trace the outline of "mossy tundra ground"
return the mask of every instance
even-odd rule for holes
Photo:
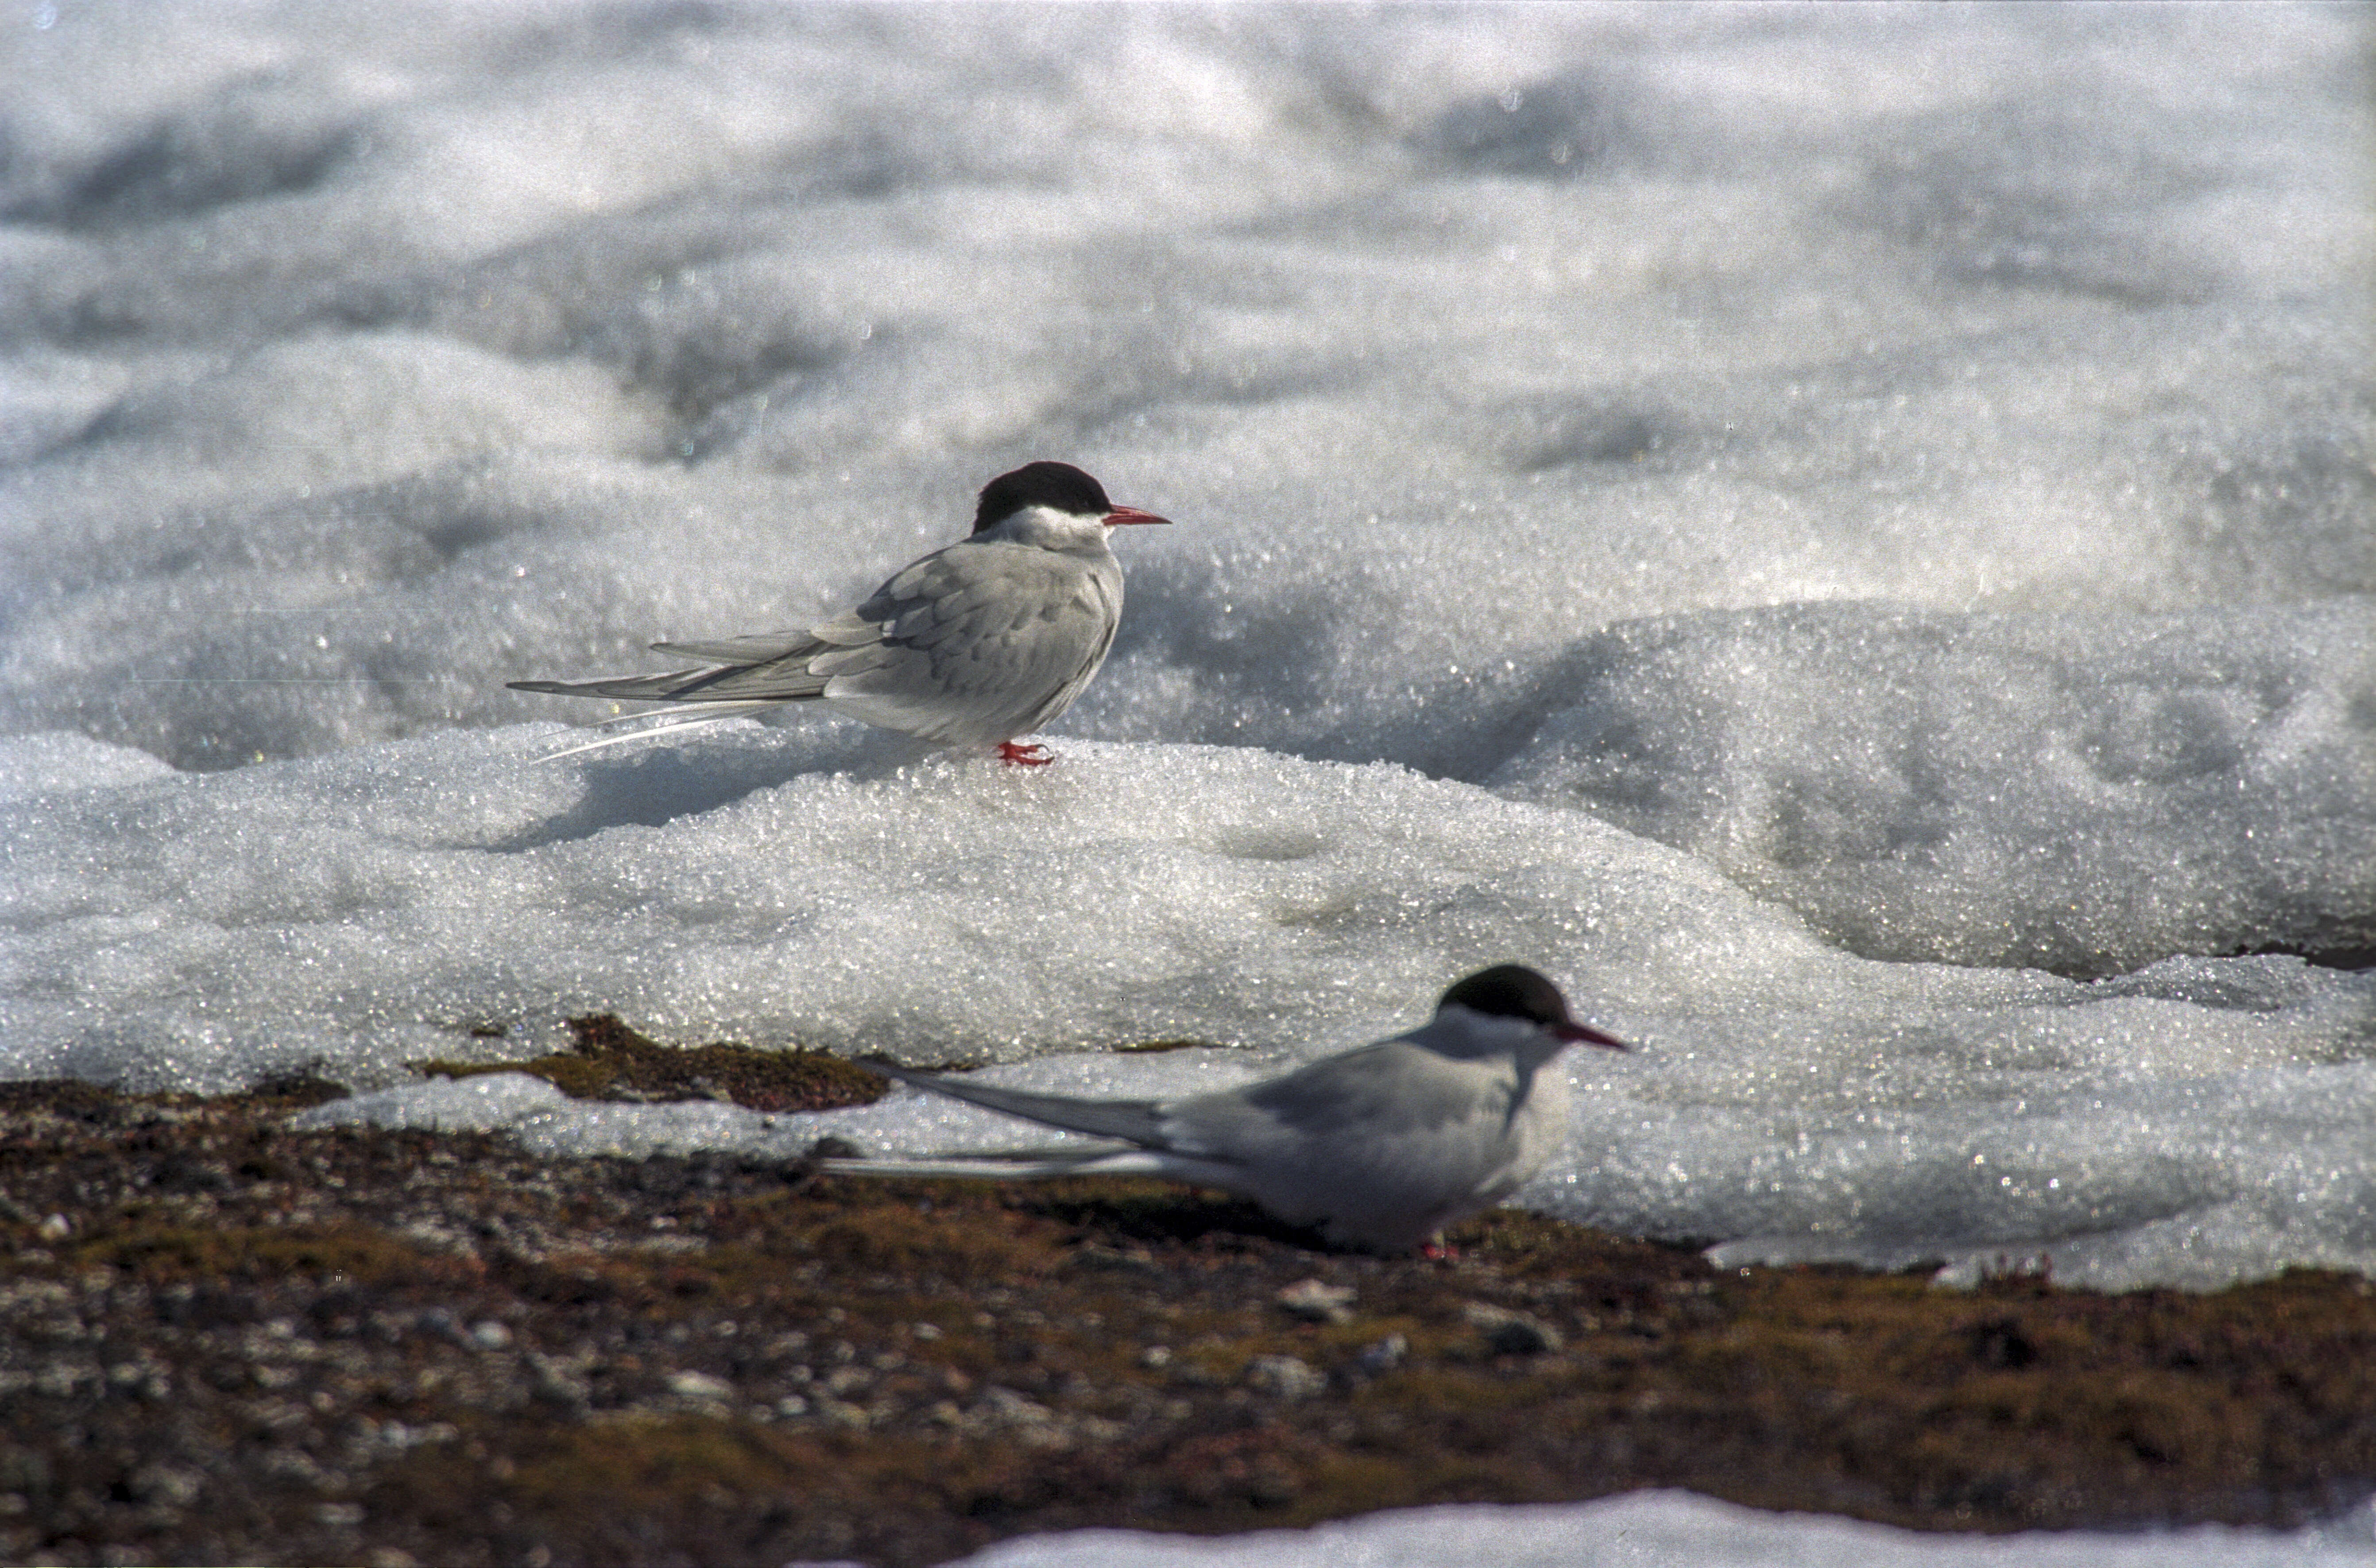
[[[2080,1292],[2019,1265],[1969,1291],[1840,1268],[1715,1270],[1697,1253],[1501,1210],[1461,1229],[1454,1260],[1333,1254],[1237,1203],[1148,1182],[1082,1181],[1035,1186],[845,1180],[730,1159],[535,1159],[501,1137],[286,1126],[336,1087],[301,1081],[224,1099],[129,1096],[75,1083],[0,1085],[0,1560],[51,1563],[758,1564],[841,1557],[889,1568],[944,1562],[1003,1536],[1095,1524],[1206,1532],[1281,1526],[1428,1502],[1573,1500],[1651,1485],[1950,1531],[2226,1521],[2290,1524],[2356,1503],[2376,1487],[2376,1291],[2364,1277],[2305,1271],[2212,1294]],[[573,1093],[655,1099],[696,1092],[779,1110],[870,1096],[873,1081],[827,1058],[719,1047],[668,1051],[609,1020],[586,1020],[577,1051],[534,1065]]]

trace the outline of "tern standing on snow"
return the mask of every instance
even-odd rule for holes
[[[1565,1134],[1568,1093],[1564,1076],[1541,1070],[1571,1042],[1624,1051],[1622,1040],[1573,1020],[1559,990],[1537,971],[1507,964],[1471,975],[1444,992],[1429,1024],[1252,1086],[1170,1101],[1095,1100],[1002,1088],[873,1061],[862,1064],[904,1082],[1044,1124],[1110,1140],[1107,1145],[912,1159],[825,1159],[819,1169],[838,1174],[1011,1178],[1145,1173],[1230,1191],[1292,1224],[1316,1226],[1330,1242],[1395,1252],[1426,1243],[1446,1226],[1501,1202],[1540,1168]]]
[[[1092,679],[1113,642],[1123,600],[1123,574],[1105,536],[1112,526],[1167,523],[1165,518],[1111,504],[1097,480],[1069,464],[1040,460],[994,479],[981,491],[972,535],[909,564],[851,611],[811,628],[701,642],[655,643],[656,650],[706,661],[705,667],[656,675],[584,681],[509,683],[515,690],[694,705],[700,709],[663,719],[656,728],[702,722],[790,702],[820,699],[863,721],[944,747],[994,747],[1004,762],[1036,766],[1050,760],[1043,747],[1016,743],[1062,715]]]

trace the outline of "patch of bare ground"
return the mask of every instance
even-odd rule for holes
[[[1028,1186],[840,1180],[733,1160],[540,1160],[493,1136],[288,1129],[287,1115],[336,1087],[292,1082],[225,1100],[125,1096],[77,1083],[0,1087],[0,1557],[14,1562],[739,1564],[847,1557],[887,1568],[941,1562],[1012,1534],[1100,1524],[1202,1532],[1279,1526],[1436,1501],[1581,1499],[1643,1486],[1683,1486],[1741,1502],[1958,1531],[2217,1521],[2291,1524],[2358,1501],[2376,1484],[2376,1298],[2365,1278],[2308,1270],[2217,1293],[2093,1294],[2016,1271],[1970,1292],[1842,1269],[1712,1270],[1696,1253],[1503,1210],[1463,1229],[1453,1262],[1331,1254],[1241,1205],[1156,1184],[1111,1181]],[[765,1098],[795,1092],[721,1058],[694,1075]]]

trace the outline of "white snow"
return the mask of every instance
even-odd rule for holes
[[[424,1085],[411,1062],[553,1050],[573,1015],[612,1011],[653,1035],[985,1061],[1014,1080],[1138,1096],[1233,1081],[1410,1024],[1467,968],[1527,961],[1640,1051],[1579,1060],[1575,1137],[1523,1202],[1621,1229],[1714,1241],[1717,1260],[2052,1257],[2058,1279],[2210,1286],[2306,1263],[2376,1268],[2376,973],[2303,964],[2376,939],[2376,220],[2366,7],[840,6],[28,2],[0,21],[0,1074],[216,1089],[311,1066],[361,1091],[315,1119],[502,1127],[554,1152],[797,1148],[828,1132],[887,1151],[1008,1141],[991,1117],[907,1093],[834,1117],[570,1102],[519,1076]],[[601,707],[505,692],[505,680],[661,667],[644,644],[801,624],[963,529],[980,482],[1037,457],[1068,458],[1178,526],[1117,540],[1131,586],[1117,649],[1034,775],[954,757],[909,764],[850,722],[800,716],[545,763]],[[1760,1525],[1702,1560],[1765,1562]],[[1111,1045],[1185,1038],[1204,1050],[1116,1056]]]
[[[1850,1520],[1764,1513],[1678,1491],[1642,1491],[1583,1504],[1515,1506],[1467,1505],[1386,1512],[1301,1531],[1279,1530],[1216,1538],[1113,1530],[1088,1530],[1005,1541],[963,1560],[950,1568],[1459,1568],[1471,1563],[1507,1568],[2358,1568],[2376,1560],[2364,1515],[2334,1526],[2290,1535],[2216,1526],[2129,1535],[2086,1532],[1979,1537],[1916,1533]]]

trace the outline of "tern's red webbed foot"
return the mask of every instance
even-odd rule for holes
[[[1446,1262],[1457,1262],[1461,1255],[1456,1245],[1445,1241],[1439,1236],[1421,1244],[1420,1251],[1421,1256],[1431,1261]]]
[[[1012,741],[1000,742],[996,753],[1001,762],[1006,765],[1031,767],[1049,766],[1054,759],[1042,744],[1021,744]]]

